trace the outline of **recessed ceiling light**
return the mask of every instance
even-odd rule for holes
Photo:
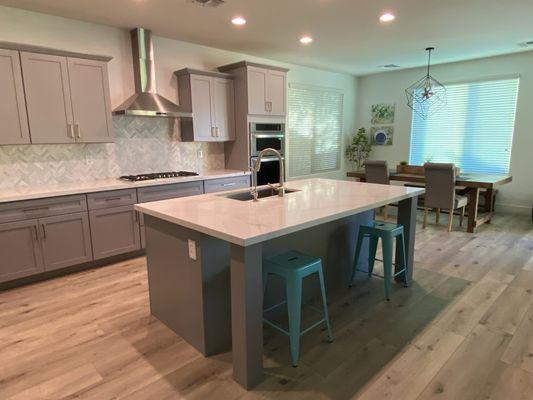
[[[241,26],[246,24],[246,19],[244,17],[240,16],[237,16],[233,18],[231,22],[235,25]]]
[[[311,44],[309,43],[313,42],[313,38],[309,36],[304,36],[300,38],[300,42],[303,44]]]
[[[391,13],[385,13],[381,15],[379,19],[382,22],[390,22],[394,20],[395,19],[395,15]]]

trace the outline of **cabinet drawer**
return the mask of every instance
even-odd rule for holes
[[[218,179],[209,180],[205,181],[204,185],[205,189],[205,193],[212,193],[231,190],[243,188],[246,188],[250,186],[250,177],[248,175],[240,177],[234,177]]]
[[[203,181],[197,181],[193,182],[147,187],[137,189],[138,195],[138,202],[141,203],[189,196],[203,194]]]
[[[68,196],[31,200],[0,204],[0,223],[53,216],[87,211],[87,201],[85,195]]]
[[[89,210],[103,209],[108,208],[128,205],[132,205],[137,203],[137,194],[135,189],[124,189],[126,190],[121,190],[102,192],[88,194],[87,197],[88,206]]]

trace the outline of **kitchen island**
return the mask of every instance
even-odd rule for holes
[[[398,201],[398,222],[404,226],[406,243],[406,272],[395,278],[407,286],[412,278],[415,240],[417,198],[424,189],[322,179],[308,179],[286,183],[288,193],[283,197],[273,196],[261,198],[256,202],[247,199],[247,191],[237,191],[161,201],[136,205],[136,209],[145,215],[148,271],[151,313],[205,355],[225,351],[231,344],[234,379],[245,388],[251,388],[261,381],[263,373],[262,362],[263,351],[262,320],[263,311],[262,258],[291,249],[322,257],[328,290],[340,285],[348,285],[357,233],[360,225],[374,219],[374,209]]]

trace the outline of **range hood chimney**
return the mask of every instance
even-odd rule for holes
[[[113,115],[144,116],[166,117],[179,118],[192,118],[192,113],[185,111],[176,104],[158,94],[156,89],[155,74],[155,66],[153,56],[153,52],[152,35],[151,31],[143,28],[136,28],[131,31],[131,37],[134,75],[135,89],[135,93],[113,111]]]

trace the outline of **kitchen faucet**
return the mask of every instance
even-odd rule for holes
[[[283,198],[285,194],[284,179],[284,162],[283,158],[279,152],[275,149],[271,148],[266,148],[259,152],[254,164],[251,169],[252,173],[252,186],[250,192],[253,197],[253,201],[258,201],[257,182],[257,172],[259,172],[261,166],[261,162],[263,155],[269,152],[273,153],[278,157],[280,164],[280,170],[279,183],[277,186],[269,183],[268,184],[271,188],[278,191],[278,196]]]

